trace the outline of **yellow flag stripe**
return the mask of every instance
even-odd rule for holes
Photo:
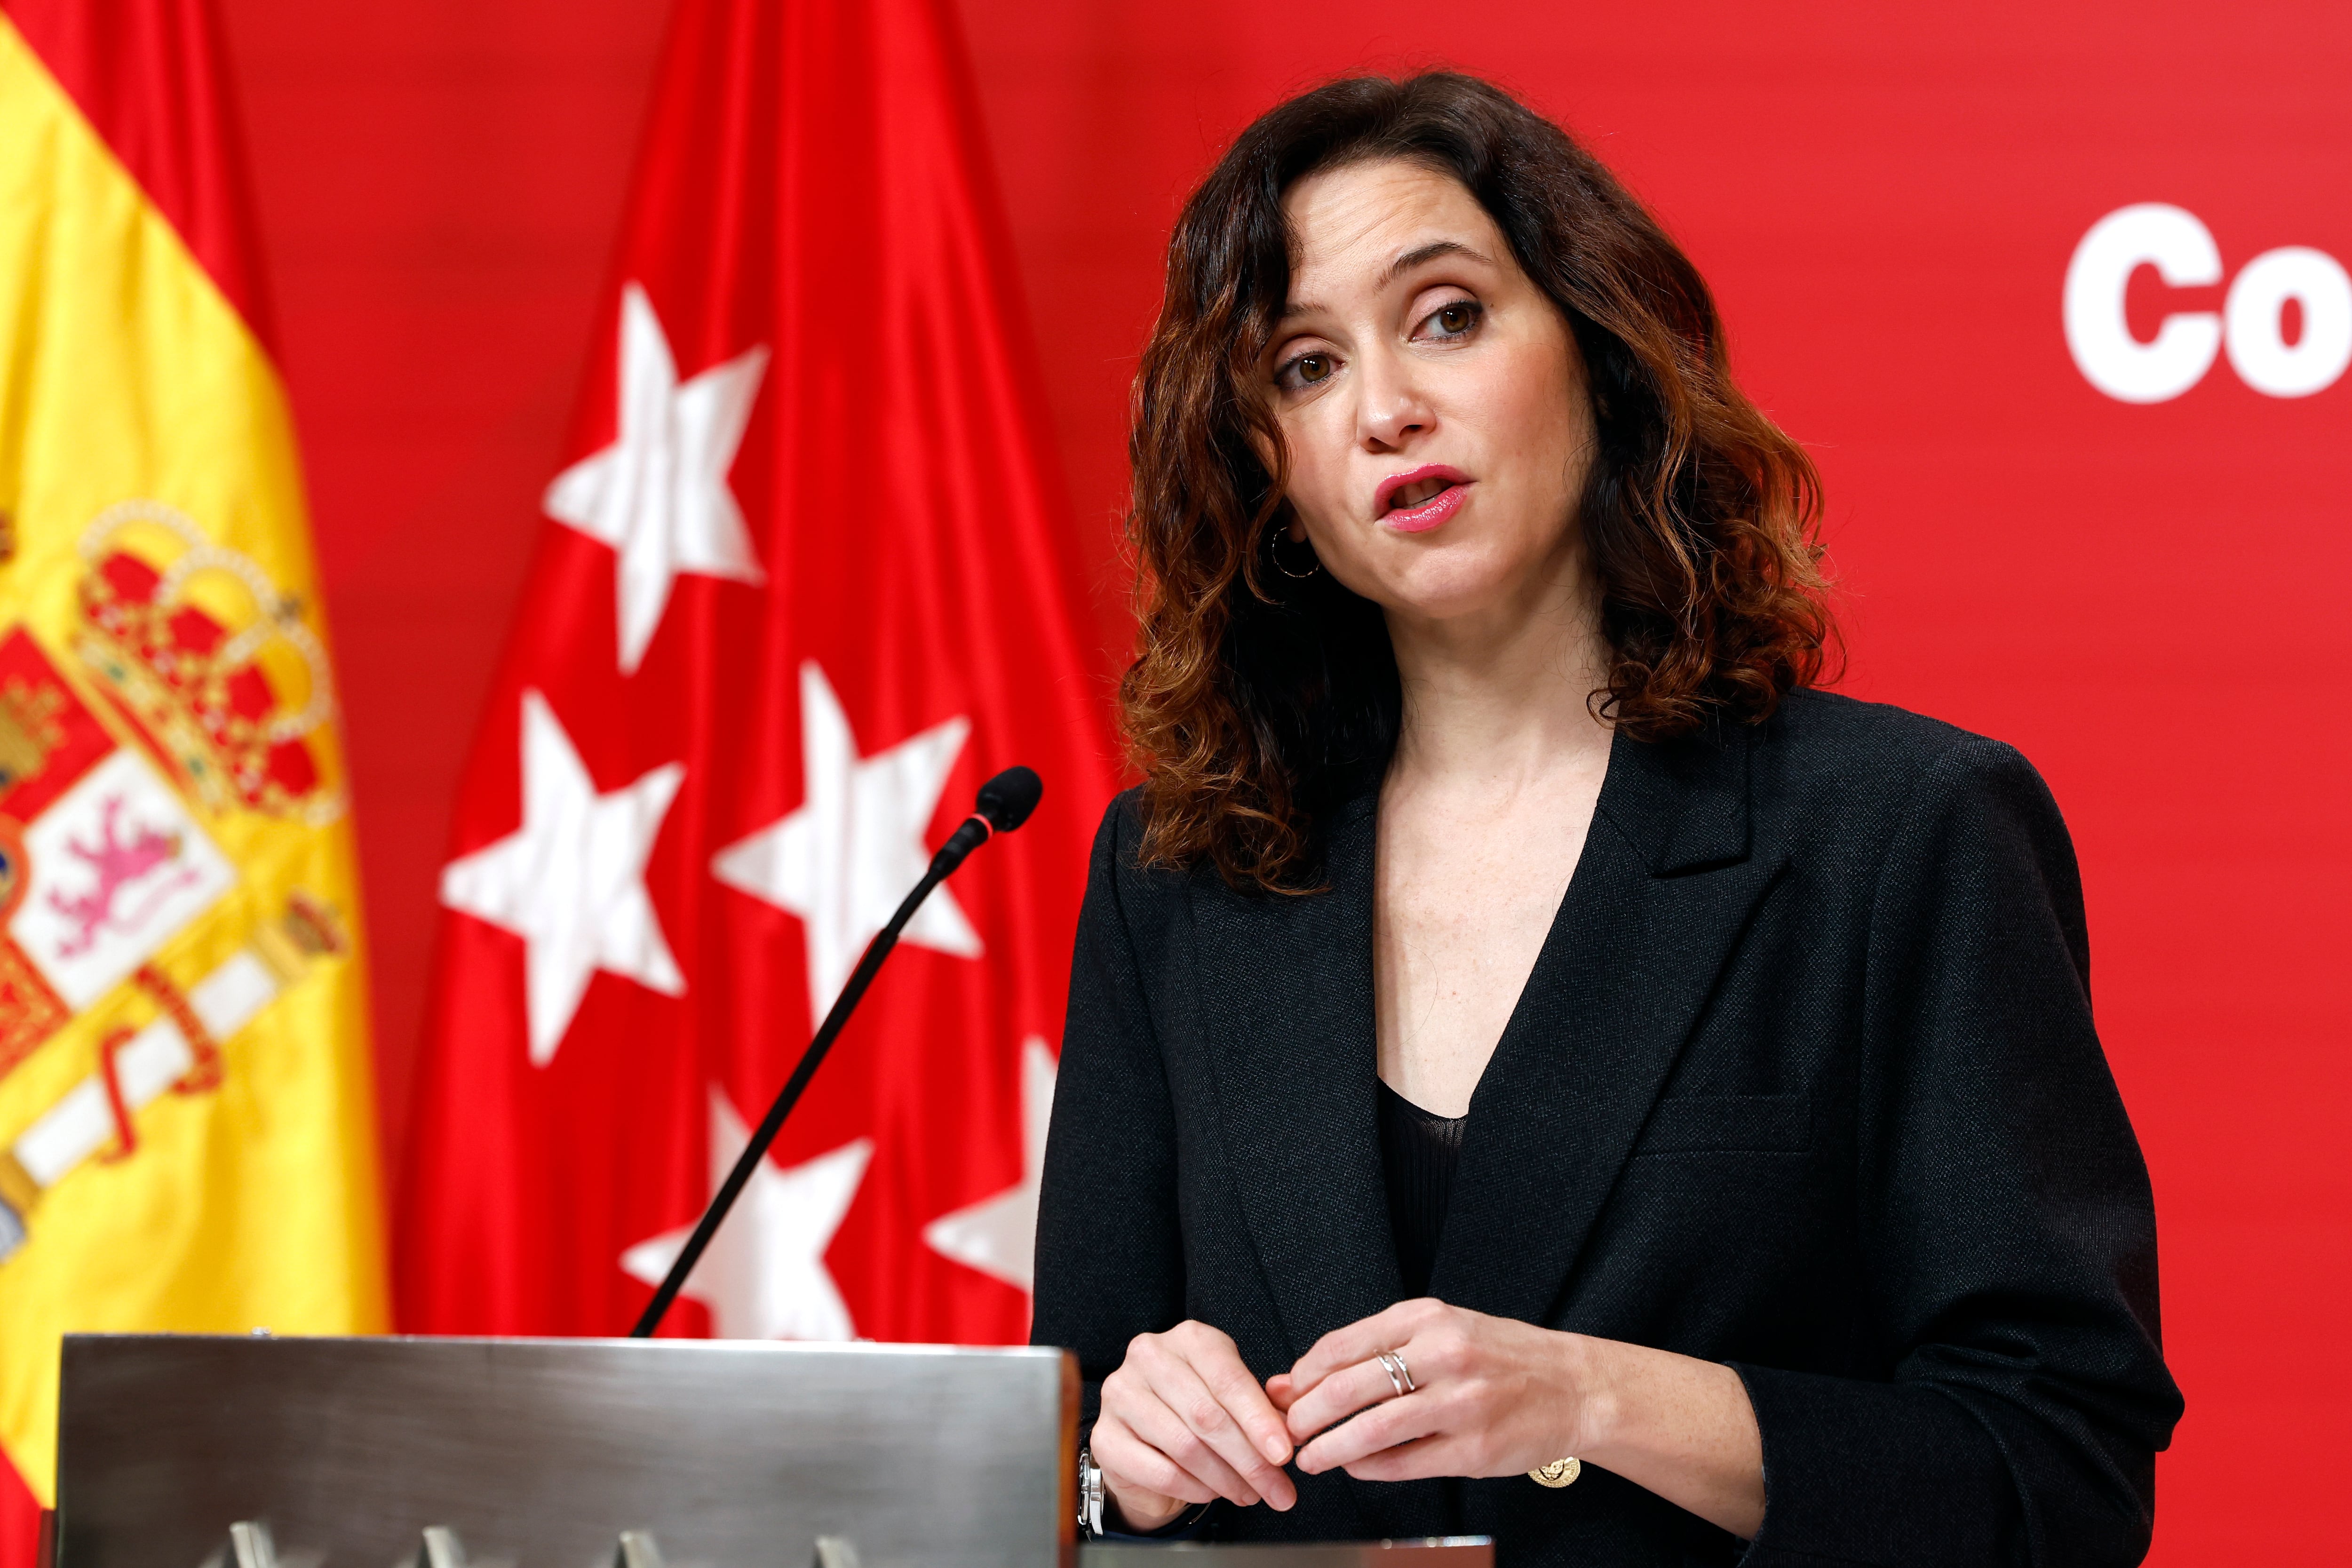
[[[121,975],[59,945],[49,957],[61,1022],[0,1074],[0,1196],[23,1221],[23,1243],[0,1261],[0,1447],[40,1498],[51,1496],[58,1335],[73,1331],[377,1331],[385,1321],[355,867],[297,454],[280,379],[238,314],[3,15],[0,18],[0,637],[21,626],[111,750],[85,777],[165,801],[189,826],[147,841],[190,862],[163,893],[196,910]],[[265,717],[275,752],[136,656],[137,637],[176,626],[166,611],[222,628],[221,669],[242,658],[279,706]],[[58,696],[0,680],[0,775],[58,754]],[[0,825],[29,843],[35,893],[71,835],[54,824],[82,797],[68,795],[45,821]],[[102,576],[109,553],[162,574],[152,601]],[[30,928],[64,908],[53,889],[48,907],[20,899],[9,927],[31,952]],[[119,1159],[118,1101],[136,1146]],[[289,764],[263,777],[264,756]]]

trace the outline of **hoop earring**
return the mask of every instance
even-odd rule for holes
[[[1268,531],[1268,554],[1273,563],[1283,574],[1295,580],[1307,580],[1316,575],[1320,570],[1319,557],[1315,555],[1310,545],[1308,549],[1312,563],[1307,571],[1293,571],[1282,559],[1280,550],[1286,525],[1277,521]]]

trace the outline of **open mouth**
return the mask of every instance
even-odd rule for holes
[[[1470,481],[1468,477],[1446,466],[1432,465],[1384,479],[1377,493],[1375,511],[1381,525],[1404,533],[1424,531],[1441,525],[1459,510]]]

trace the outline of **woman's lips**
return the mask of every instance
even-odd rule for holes
[[[1373,511],[1376,517],[1386,514],[1402,492],[1433,481],[1439,485],[1466,482],[1470,477],[1447,464],[1425,464],[1409,470],[1391,474],[1380,482],[1373,496]],[[1423,505],[1434,495],[1413,500],[1413,505]]]
[[[1431,531],[1444,524],[1458,511],[1465,498],[1468,480],[1449,485],[1433,497],[1413,508],[1391,510],[1380,520],[1382,525],[1399,532],[1416,533]]]
[[[1373,509],[1377,521],[1399,532],[1416,533],[1433,530],[1447,521],[1460,508],[1471,477],[1447,464],[1426,464],[1411,470],[1390,475],[1376,488]],[[1400,496],[1411,497],[1409,505],[1394,505]],[[1424,494],[1432,485],[1442,487]]]

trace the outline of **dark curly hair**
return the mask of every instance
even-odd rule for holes
[[[1124,732],[1144,775],[1142,861],[1173,868],[1210,863],[1234,886],[1305,891],[1317,875],[1314,826],[1348,771],[1386,758],[1402,716],[1397,670],[1381,611],[1320,573],[1301,583],[1272,568],[1271,534],[1285,516],[1287,457],[1259,364],[1289,290],[1292,239],[1280,204],[1299,178],[1346,163],[1405,158],[1457,178],[1496,220],[1519,265],[1565,316],[1587,366],[1600,446],[1578,517],[1602,598],[1601,627],[1610,649],[1607,685],[1591,695],[1596,710],[1631,739],[1656,742],[1729,719],[1761,721],[1788,690],[1819,681],[1834,636],[1820,568],[1818,476],[1808,457],[1732,384],[1715,302],[1694,266],[1626,189],[1562,130],[1494,85],[1455,73],[1339,79],[1279,105],[1247,128],[1185,204],[1169,246],[1165,295],[1135,386],[1130,537],[1138,565],[1139,654],[1120,685]]]

